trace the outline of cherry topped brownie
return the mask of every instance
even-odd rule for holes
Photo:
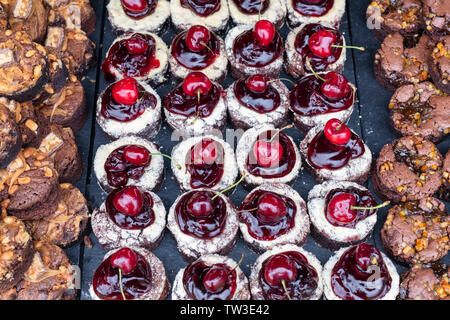
[[[374,246],[366,243],[362,243],[355,246],[341,249],[325,263],[323,270],[324,286],[324,295],[327,300],[395,300],[399,292],[399,276],[394,265],[388,257]]]
[[[252,190],[242,202],[238,209],[238,213],[240,229],[244,239],[248,246],[253,250],[257,252],[262,252],[272,249],[277,246],[287,244],[295,244],[301,246],[305,243],[310,229],[310,223],[306,208],[306,203],[294,189],[285,184],[277,183],[273,184],[264,184]]]
[[[184,268],[179,270],[174,281],[171,300],[250,300],[250,292],[248,286],[248,279],[240,268],[238,263],[227,257],[213,254],[204,255]]]
[[[370,173],[372,159],[372,155],[369,148],[358,135],[337,119],[331,119],[326,123],[325,127],[315,127],[310,130],[304,139],[300,144],[300,150],[306,166],[311,172],[317,181],[321,182],[329,180],[348,181],[355,182],[361,184],[367,180]]]
[[[430,82],[421,82],[423,83],[405,85],[397,89],[391,99],[389,104],[391,124],[395,132],[403,136],[418,134],[427,139],[434,142],[440,141],[449,133],[450,127],[450,97],[447,96]]]
[[[223,40],[205,27],[200,25],[194,25],[187,30],[183,31],[174,38],[171,45],[170,50],[169,62],[172,74],[177,78],[184,79],[192,71],[200,71],[210,78],[210,80],[222,83],[225,79],[227,72],[228,61],[225,52],[225,46]]]
[[[322,267],[319,260],[311,253],[293,244],[288,244],[276,247],[258,257],[252,268],[250,278],[250,288],[253,300],[319,300],[323,292]]]
[[[123,248],[112,250],[106,253],[103,261],[95,271],[93,276],[93,280],[89,288],[89,292],[93,300],[164,300],[168,295],[170,288],[163,263],[152,253],[146,249],[135,247],[123,247]]]
[[[395,202],[423,199],[432,195],[437,191],[441,184],[441,179],[443,158],[439,151],[433,143],[419,136],[406,136],[384,146],[380,152],[378,159],[377,159],[372,180],[375,191],[381,198]]]
[[[166,75],[168,68],[168,49],[163,40],[153,33],[128,33],[115,39],[108,51],[105,60],[102,65],[101,69],[105,74],[106,80],[120,80],[128,77],[132,77],[139,81],[146,82],[153,85],[158,85],[166,81]]]
[[[172,163],[171,161],[172,171],[176,180],[183,191],[202,188],[206,188],[219,191],[233,184],[238,176],[238,170],[234,150],[228,143],[221,139],[211,135],[192,137],[181,142],[173,148],[172,153]]]
[[[442,184],[438,191],[439,198],[440,198],[446,201],[450,201],[450,150],[449,150],[446,155],[443,164],[442,181],[441,179]]]
[[[88,35],[94,32],[96,23],[96,15],[90,3],[90,0],[44,0],[49,8],[48,21],[49,25],[67,27],[71,29],[81,29]]]
[[[129,246],[143,247],[149,250],[154,250],[159,244],[163,237],[166,220],[166,211],[161,200],[155,193],[133,186],[129,186],[113,190],[99,208],[94,210],[91,221],[92,230],[98,239],[101,246],[108,250],[120,247]]]
[[[276,29],[280,29],[284,24],[287,11],[285,1],[273,0],[228,0],[228,3],[231,17],[235,25],[248,24],[253,25],[261,19],[271,21],[275,25]]]
[[[423,0],[423,13],[425,25],[425,31],[429,34],[434,38],[442,36],[446,36],[450,34],[450,3],[446,0]]]
[[[234,127],[245,130],[254,127],[270,124],[277,128],[284,126],[287,122],[289,118],[289,90],[283,82],[279,79],[273,79],[261,74],[258,74],[239,79],[227,88],[225,95],[225,100],[227,107],[229,117]]]
[[[432,79],[436,86],[446,94],[450,94],[450,35],[446,35],[437,39],[432,52],[429,62],[430,74]]]
[[[163,156],[160,152],[158,146],[151,142],[135,136],[125,136],[113,142],[99,147],[94,160],[94,170],[98,181],[103,190],[109,192],[116,188],[133,185],[149,191],[158,191],[163,181],[164,171],[164,165]]]
[[[152,32],[160,34],[165,30],[169,22],[170,12],[169,1],[165,0],[111,0],[107,6],[109,16],[109,20],[113,28],[116,33],[129,32]]]
[[[353,106],[356,99],[356,87],[351,83],[341,74],[334,71],[324,73],[320,73],[307,75],[300,79],[293,88],[290,93],[290,109],[293,113],[294,123],[297,129],[303,132],[307,132],[312,128],[316,126],[324,126],[330,119],[334,118],[346,123],[353,111]]]
[[[209,134],[217,134],[222,132],[226,125],[226,107],[222,91],[222,86],[216,82],[212,82],[206,75],[201,72],[190,72],[183,81],[163,97],[164,114],[169,125],[181,138]]]
[[[47,11],[42,0],[12,0],[5,2],[7,3],[6,10],[8,14],[8,21],[12,31],[22,31],[28,34],[31,40],[41,43],[44,41],[47,30]]]
[[[326,23],[337,27],[339,24],[345,12],[345,0],[286,0],[287,5],[288,19],[290,26],[294,27],[302,24],[313,23]]]
[[[345,39],[339,31],[329,25],[323,25],[315,23],[302,25],[291,31],[288,35],[286,42],[286,47],[287,63],[285,67],[287,73],[297,78],[309,73],[331,71],[342,72],[344,68],[344,64],[346,60],[346,52]]]
[[[146,83],[137,81],[133,78],[125,78],[108,86],[99,96],[97,102],[96,121],[110,140],[114,140],[127,135],[135,135],[143,138],[152,139],[158,134],[161,124],[161,99],[155,90]]]
[[[171,232],[175,238],[179,250],[181,254],[186,261],[193,261],[203,255],[210,254],[217,254],[226,255],[233,249],[238,236],[238,221],[235,207],[227,197],[223,195],[223,192],[218,192],[207,189],[198,189],[196,190],[187,192],[177,197],[169,211],[167,222],[167,227]]]
[[[298,149],[291,137],[286,134],[280,129],[276,129],[271,125],[267,124],[262,126],[249,129],[243,134],[238,143],[236,150],[236,154],[239,171],[245,174],[244,186],[248,187],[252,187],[267,183],[291,183],[296,179],[301,168],[302,163],[300,154]]]
[[[231,73],[234,78],[240,78],[256,74],[263,74],[267,76],[276,78],[280,74],[283,64],[284,44],[283,39],[276,29],[272,22],[265,20],[260,20],[253,25],[239,25],[231,29],[226,36],[225,43],[226,54],[231,65]]]
[[[385,222],[381,230],[381,240],[387,252],[400,262],[410,264],[435,262],[448,254],[450,247],[450,243],[449,239],[450,231],[450,216],[446,211],[444,203],[435,198],[422,198],[416,201],[410,201],[399,204],[390,209]]]

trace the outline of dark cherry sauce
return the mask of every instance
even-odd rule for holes
[[[138,258],[138,262],[135,270],[128,274],[122,274],[122,284],[125,296],[127,300],[135,299],[150,291],[152,287],[152,272],[150,266],[144,257],[137,252],[135,252]],[[104,300],[123,300],[123,298],[120,290],[119,273],[119,269],[112,266],[110,262],[110,258],[107,258],[99,267],[95,272],[93,279],[93,287],[95,292],[98,297]]]
[[[201,70],[206,68],[212,64],[220,54],[220,43],[216,35],[211,32],[211,38],[209,42],[206,47],[202,50],[198,52],[194,52],[189,49],[186,43],[186,39],[187,31],[181,33],[173,40],[172,44],[171,53],[180,64],[186,68],[192,70]]]
[[[189,9],[196,14],[203,17],[206,17],[210,15],[219,10],[220,10],[221,4],[220,5],[220,0],[180,0],[180,3],[183,8],[185,8]],[[175,1],[177,0],[173,0],[171,1]]]
[[[206,265],[203,261],[197,261],[188,266],[183,273],[183,283],[185,290],[190,298],[196,300],[230,300],[234,295],[237,285],[237,276],[236,271],[231,269],[225,264]],[[222,288],[215,292],[208,291],[203,284],[203,280],[208,271],[215,268],[225,268],[228,272],[228,278],[225,284]]]
[[[282,199],[287,209],[287,214],[279,220],[271,224],[269,224],[260,220],[258,211],[253,209],[257,207],[258,201],[263,194],[268,192],[263,190],[258,190],[252,194],[249,198],[244,201],[239,208],[239,221],[246,224],[249,234],[254,238],[265,241],[271,241],[289,232],[295,226],[296,206],[293,200],[287,197],[278,194],[274,194]]]
[[[233,2],[239,10],[241,12],[245,14],[251,15],[256,14],[263,13],[267,10],[270,5],[270,0],[233,0]]]
[[[213,202],[215,209],[213,213],[206,217],[197,217],[190,214],[187,210],[186,206],[189,199],[196,193],[201,193],[211,198],[216,194],[209,191],[192,191],[182,196],[175,208],[175,216],[181,231],[184,233],[200,239],[211,239],[221,234],[226,224],[227,210],[225,201],[220,197],[214,198]]]
[[[246,86],[246,79],[240,79],[235,82],[234,87],[234,92],[237,99],[241,104],[248,108],[261,114],[271,112],[278,108],[281,100],[279,92],[271,85],[268,85],[266,90],[261,93],[254,92]]]
[[[282,132],[279,132],[277,138],[279,142],[283,149],[283,153],[281,158],[279,162],[270,167],[265,167],[258,164],[257,160],[253,152],[253,146],[248,156],[246,166],[249,173],[255,176],[259,176],[263,178],[279,178],[285,176],[291,172],[295,164],[297,159],[294,147],[292,142],[288,136]],[[267,131],[262,133],[258,136],[257,140],[263,140],[270,141],[273,135],[279,131],[274,130],[272,131]]]
[[[219,101],[221,95],[221,91],[217,85],[213,84],[210,90],[207,94],[200,95],[200,101],[197,96],[189,96],[185,94],[181,85],[180,85],[168,93],[163,99],[163,104],[166,109],[171,112],[177,114],[187,117],[195,116],[197,115],[202,118],[208,117],[213,111]]]
[[[109,185],[114,188],[122,187],[127,185],[129,179],[139,180],[145,172],[145,168],[150,164],[151,160],[151,155],[149,162],[146,164],[141,166],[132,164],[125,160],[123,156],[123,151],[127,146],[125,145],[113,151],[108,157],[104,165],[105,170],[107,175],[107,180]]]
[[[340,146],[331,143],[326,137],[323,131],[320,131],[312,140],[308,148],[307,153],[308,161],[314,168],[319,169],[337,170],[345,166],[351,159],[355,159],[364,154],[365,150],[364,144],[360,138],[355,134],[353,132],[349,141],[346,145]]]
[[[268,46],[261,46],[254,38],[252,34],[253,28],[247,31],[236,37],[233,47],[234,55],[238,62],[250,67],[263,67],[271,63],[283,54],[284,50],[283,40],[277,31],[273,40]]]
[[[284,255],[292,259],[297,270],[297,276],[295,280],[286,282],[286,288],[291,299],[296,300],[308,300],[313,296],[319,281],[317,272],[308,262],[305,256],[298,252],[294,251],[289,251],[278,254],[280,255]],[[286,291],[281,284],[277,286],[272,286],[267,283],[264,276],[266,265],[269,259],[263,262],[262,267],[259,273],[259,282],[261,286],[265,300],[283,300],[287,299]]]
[[[358,246],[353,246],[344,253],[333,268],[331,276],[331,285],[334,293],[343,300],[373,300],[383,298],[391,287],[392,280],[388,270],[378,249],[372,246],[370,252],[366,252],[363,258],[368,259],[377,259],[377,265],[371,265],[365,269],[358,264],[358,260],[356,253]]]
[[[142,192],[143,198],[143,205],[141,211],[138,215],[134,216],[129,216],[122,213],[117,210],[113,204],[113,200],[116,194],[122,190],[120,189],[116,189],[108,195],[105,203],[106,205],[106,211],[111,220],[119,227],[122,229],[132,230],[136,230],[143,229],[149,226],[153,223],[155,219],[155,215],[153,209],[153,200],[150,194],[146,192]]]
[[[326,208],[328,208],[328,205],[331,200],[332,199],[339,194],[344,193],[349,193],[353,195],[356,199],[356,206],[361,207],[373,207],[378,205],[372,196],[369,191],[362,190],[357,188],[348,188],[346,189],[335,189],[329,192],[326,198]],[[327,209],[325,215],[329,223],[335,226],[353,228],[355,227],[357,223],[376,213],[377,211],[375,208],[370,210],[356,210],[356,217],[353,221],[349,223],[345,223],[337,221],[329,214]]]
[[[291,0],[294,9],[299,13],[305,16],[319,17],[327,14],[334,4],[334,0],[328,0],[314,1],[314,2],[306,0]]]
[[[346,110],[352,106],[355,98],[354,94],[354,90],[350,90],[350,93],[345,97],[336,101],[331,100],[324,95],[321,91],[321,87],[324,82],[313,75],[309,75],[299,80],[290,93],[291,109],[297,114],[304,116],[313,116]]]
[[[131,121],[136,119],[143,114],[146,109],[153,109],[156,107],[157,101],[156,97],[152,94],[146,91],[138,84],[139,93],[139,97],[134,105],[127,105],[117,102],[113,97],[112,90],[113,92],[113,85],[109,86],[105,91],[102,96],[102,100],[101,113],[103,117],[107,119],[111,119],[122,122],[126,122]]]
[[[139,20],[144,18],[148,16],[154,12],[157,6],[158,2],[158,0],[147,0],[147,9],[142,12],[133,12],[128,9],[124,6],[122,4],[122,7],[126,15],[131,18],[135,20]]]
[[[144,54],[132,54],[128,52],[126,44],[127,39],[119,40],[111,47],[105,60],[103,63],[101,68],[108,80],[115,79],[115,75],[112,72],[112,68],[116,68],[124,77],[142,77],[149,73],[153,69],[159,67],[160,63],[155,57],[156,49],[155,40],[151,35],[145,34],[133,34],[142,37],[148,42],[148,48]]]
[[[308,59],[315,72],[316,71],[323,71],[327,69],[328,65],[332,64],[339,60],[342,53],[342,48],[338,48],[334,47],[333,52],[329,57],[325,58],[320,57],[316,55],[310,50],[309,45],[309,38],[316,32],[320,30],[327,30],[335,34],[337,40],[336,45],[343,45],[343,39],[342,35],[338,30],[326,27],[319,24],[307,24],[297,35],[295,41],[295,48],[298,54],[300,54],[302,58],[304,70],[311,70],[307,64]]]

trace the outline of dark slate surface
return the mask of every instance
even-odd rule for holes
[[[345,35],[347,43],[366,47],[366,52],[348,50],[344,73],[348,80],[356,84],[358,88],[358,102],[349,123],[350,127],[363,137],[373,151],[375,159],[382,146],[395,138],[388,125],[388,113],[387,104],[392,94],[379,86],[373,75],[372,68],[374,54],[379,45],[365,25],[365,10],[371,0],[347,0],[347,12],[342,21],[340,29]],[[107,13],[103,6],[108,2],[93,0],[91,2],[97,14],[97,29],[91,38],[98,44],[97,51],[99,59],[97,69],[91,71],[83,82],[91,111],[87,123],[77,135],[80,149],[86,164],[83,179],[77,184],[85,194],[92,207],[98,207],[104,200],[106,195],[98,186],[91,164],[98,146],[108,142],[102,131],[95,122],[94,114],[96,96],[108,85],[100,71],[100,63],[104,60],[106,52],[115,37],[107,17]],[[90,299],[88,291],[93,272],[101,262],[105,252],[99,245],[94,235],[88,234],[95,245],[92,249],[86,248],[83,244],[74,246],[67,250],[73,262],[80,265],[82,273],[81,299]],[[176,243],[167,229],[162,243],[154,252],[164,263],[170,282],[173,281],[178,270],[186,266],[177,250]],[[166,158],[166,177],[159,194],[168,210],[180,192],[170,170],[170,163]],[[229,256],[237,261],[245,253],[244,261],[241,267],[246,275],[250,275],[250,268],[258,256],[247,248],[241,238]],[[154,141],[161,147],[161,151],[169,154],[176,143],[170,139],[172,130],[164,123],[160,132]],[[314,180],[307,171],[303,170],[293,185],[305,200],[309,191],[314,185]],[[314,253],[324,264],[332,254],[330,250],[319,247],[310,236],[304,248]],[[379,217],[373,237],[369,239],[369,243],[374,243],[381,249],[379,233],[388,209],[382,209],[377,212]],[[234,204],[239,204],[248,193],[242,187],[238,187],[230,197]],[[162,97],[176,84],[170,81],[156,90]],[[170,28],[162,37],[168,47],[176,33]],[[295,128],[285,131],[299,143],[303,137]],[[450,138],[437,145],[443,153],[449,149]],[[283,38],[287,36],[289,29],[286,25],[281,31]],[[229,75],[224,84],[224,88],[232,83],[233,79]],[[405,268],[397,264],[398,271],[402,272]],[[289,78],[285,73],[280,77]],[[449,255],[444,260],[450,262]],[[368,183],[369,189],[373,187]],[[293,86],[287,83],[290,88]]]

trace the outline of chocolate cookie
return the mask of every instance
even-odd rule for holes
[[[60,26],[72,29],[81,29],[88,35],[94,32],[96,23],[96,16],[89,0],[44,0],[49,9],[48,20],[48,24],[51,26]]]
[[[44,41],[47,30],[47,11],[43,4],[43,0],[13,0],[6,2],[8,3],[7,8],[9,24],[12,31],[21,31],[27,33],[31,40],[40,43]]]
[[[6,107],[1,102],[0,107],[0,138],[2,142],[0,148],[0,167],[3,168],[7,166],[17,155],[21,149],[22,145],[22,134],[20,128],[17,124],[15,120],[14,114]]]
[[[8,29],[9,25],[7,11],[6,13],[5,5],[2,3],[0,3],[0,31],[4,31]]]
[[[446,155],[443,164],[442,180],[442,184],[438,191],[439,198],[440,198],[446,201],[450,201],[450,150]]]
[[[436,86],[446,94],[450,94],[450,35],[444,36],[437,39],[432,52],[429,62],[430,74],[432,79]]]
[[[425,31],[429,34],[434,38],[442,36],[447,36],[450,32],[450,3],[446,0],[423,0],[423,17],[425,25]]]

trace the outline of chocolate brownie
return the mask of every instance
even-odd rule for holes
[[[431,55],[429,58],[430,74],[432,79],[436,86],[446,94],[450,94],[450,35],[444,36],[437,39],[435,44]]]
[[[424,34],[418,40],[417,44],[408,43],[402,35],[398,32],[393,34],[389,34],[384,40],[380,48],[375,55],[374,68],[375,77],[380,84],[387,89],[393,91],[402,85],[411,83],[416,84],[423,81],[429,80],[430,77],[428,65],[428,61],[432,51],[430,44],[430,37]]]
[[[445,36],[450,34],[450,2],[447,0],[423,0],[423,16],[425,27],[426,32],[434,38],[436,37]]]
[[[447,254],[450,247],[449,235],[450,229],[450,215],[446,212],[444,203],[435,198],[423,198],[417,201],[410,201],[396,205],[389,210],[386,220],[381,230],[381,240],[387,252],[400,262],[409,264],[422,263],[429,263],[439,260]]]
[[[47,30],[47,11],[43,3],[43,0],[11,0],[7,2],[6,10],[7,9],[9,24],[13,31],[22,31],[28,34],[31,40],[40,43],[44,41]]]
[[[88,35],[94,32],[96,23],[96,15],[90,3],[90,0],[44,0],[45,4],[49,7],[48,22],[49,26],[61,26],[73,29],[81,29]]]
[[[21,131],[15,120],[14,114],[6,107],[0,102],[0,138],[2,142],[0,146],[0,168],[6,167],[17,155],[21,149],[22,145],[22,136]]]
[[[8,16],[5,7],[6,6],[2,3],[0,3],[0,31],[4,31],[8,29],[9,27]]]
[[[450,201],[450,151],[448,151],[445,157],[443,164],[442,180],[442,184],[438,191],[439,198],[440,198],[446,201]]]
[[[411,84],[402,86],[396,90],[389,104],[391,125],[395,132],[403,136],[418,134],[427,139],[433,142],[437,142],[444,138],[449,133],[450,127],[450,98],[443,93],[430,82],[424,82],[417,84]]]
[[[276,29],[280,29],[284,24],[287,13],[286,3],[284,1],[274,0],[229,0],[228,3],[230,15],[235,25],[246,24],[253,25],[260,20],[266,20],[271,21],[275,25]]]
[[[375,191],[381,198],[395,202],[423,199],[432,195],[437,191],[441,184],[442,164],[443,158],[439,151],[433,143],[419,136],[407,136],[394,141],[384,146],[381,151],[376,163],[372,179]]]
[[[338,27],[345,12],[346,2],[345,0],[312,0],[314,1],[306,0],[286,0],[289,26],[294,27],[303,24],[311,23],[330,24]]]

